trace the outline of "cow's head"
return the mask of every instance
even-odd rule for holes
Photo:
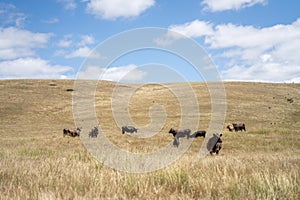
[[[169,131],[169,133],[173,133],[172,134],[176,132],[172,127]]]
[[[234,128],[230,125],[229,124],[226,128],[230,131],[232,132]]]

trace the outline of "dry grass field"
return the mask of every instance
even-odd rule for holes
[[[74,128],[72,108],[72,89],[74,84],[73,80],[1,80],[0,86],[0,199],[189,199],[300,199],[300,84],[285,84],[230,82],[224,83],[227,97],[227,112],[223,132],[223,148],[218,156],[214,155],[199,160],[199,151],[204,139],[196,138],[189,149],[177,161],[162,169],[147,173],[134,174],[117,171],[98,162],[89,154],[79,138],[63,137],[62,128]],[[176,128],[180,120],[180,105],[175,96],[167,88],[157,84],[145,85],[137,90],[132,96],[129,103],[129,111],[134,122],[139,126],[150,124],[149,107],[154,104],[164,105],[167,115],[164,125],[159,133],[148,139],[132,137],[128,134],[122,135],[114,120],[111,104],[111,95],[116,83],[104,81],[99,83],[95,97],[97,118],[110,141],[120,148],[135,152],[152,152],[172,142],[172,137],[167,131],[172,127]],[[199,101],[200,113],[199,129],[208,130],[211,107],[209,93],[204,83],[191,83]],[[247,132],[229,132],[225,126],[233,122],[245,122]],[[174,83],[174,87],[180,87],[181,83]]]

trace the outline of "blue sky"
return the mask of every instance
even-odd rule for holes
[[[216,66],[222,80],[280,82],[300,82],[300,0],[283,1],[275,0],[191,0],[187,1],[177,0],[170,1],[164,0],[30,0],[23,1],[17,0],[0,0],[0,79],[31,78],[75,78],[78,72],[91,55],[97,55],[103,59],[103,55],[95,53],[100,44],[123,32],[137,28],[152,27],[164,28],[167,32],[157,42],[163,48],[168,48],[169,43],[183,38],[169,34],[167,30],[178,32],[198,43]],[[84,73],[88,78],[89,73],[100,74],[106,71],[101,78],[111,80],[137,81],[154,80],[149,78],[152,73],[157,74],[156,80],[175,81],[178,77],[174,80],[162,75],[175,72],[185,80],[192,81],[201,81],[206,79],[196,74],[192,65],[177,56],[164,51],[157,51],[149,50],[132,52],[122,56],[107,66],[97,65],[97,69],[86,66]]]

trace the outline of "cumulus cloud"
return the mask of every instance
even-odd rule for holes
[[[63,48],[70,47],[71,46],[73,42],[71,40],[67,39],[62,39],[64,40],[60,40],[58,43],[58,46]]]
[[[10,26],[23,27],[26,19],[27,17],[25,14],[18,11],[15,5],[12,4],[0,3],[0,23],[2,26],[6,26],[8,25]]]
[[[58,2],[63,4],[65,9],[68,10],[73,10],[77,8],[77,3],[76,5],[75,0],[57,0]]]
[[[89,35],[82,35],[81,37],[81,41],[79,42],[79,46],[84,46],[88,45],[96,43],[95,42],[95,41],[94,37],[93,37]]]
[[[107,68],[103,68],[96,66],[91,66],[87,67],[85,71],[79,73],[78,77],[76,78],[81,79],[98,79],[102,80],[119,81],[137,81],[142,79],[146,74],[146,72],[139,70],[137,66],[133,64],[128,64],[130,65],[115,67]]]
[[[105,58],[103,57],[102,57],[100,53],[96,51],[92,51],[92,49],[89,49],[91,48],[84,46],[86,47],[81,47],[72,52],[69,53],[65,55],[65,58],[78,58],[76,57],[85,58]]]
[[[96,52],[92,52],[92,50],[89,46],[95,43],[95,38],[89,35],[82,35],[78,37],[81,39],[75,38],[71,35],[65,35],[57,44],[57,46],[63,48],[55,52],[55,55],[59,56],[63,56],[66,58],[74,58],[78,57],[83,58],[89,57],[98,58],[100,57],[100,54]],[[72,49],[71,51],[69,50]]]
[[[252,26],[238,26],[231,24],[224,25],[220,25],[216,26],[214,34],[207,36],[205,40],[206,44],[210,46],[210,48],[217,49],[230,49],[231,52],[235,52],[232,56],[240,56],[244,59],[255,59],[262,55],[267,53],[276,58],[282,61],[287,60],[298,62],[300,61],[299,57],[296,50],[300,48],[300,18],[291,24],[285,25],[275,25],[271,27],[261,28],[256,28]],[[228,56],[231,57],[230,53]]]
[[[19,58],[19,59],[7,61],[0,62],[0,78],[60,78],[65,75],[63,74],[65,73],[72,70],[72,67],[68,66],[55,65],[51,65],[48,61],[38,58]]]
[[[206,42],[210,45],[211,48],[224,50],[226,57],[232,60],[231,66],[228,64],[229,69],[223,73],[223,77],[231,79],[236,77],[238,73],[240,78],[248,80],[261,80],[270,81],[289,82],[293,80],[299,80],[300,74],[300,59],[297,52],[300,47],[300,19],[291,24],[285,25],[276,25],[271,27],[261,28],[257,28],[250,26],[237,26],[230,24],[217,26],[215,34],[206,38]],[[226,55],[226,51],[231,53],[230,53]]]
[[[112,20],[112,19],[121,18],[125,18],[134,17],[138,16],[146,10],[151,7],[155,4],[155,0],[102,0],[90,0],[87,5],[87,12],[101,18]]]
[[[289,40],[299,39],[300,27],[300,19],[289,25],[275,25],[271,27],[261,28],[256,28],[252,26],[238,26],[231,24],[221,25],[215,26],[215,33],[207,38],[206,42],[211,45],[212,48],[223,48],[237,46],[235,47],[250,48],[260,46],[264,46],[268,48],[275,45],[281,44]]]
[[[230,68],[221,72],[221,74],[224,80],[235,80],[250,81],[273,82],[298,82],[300,79],[300,66],[298,65],[290,65],[286,66],[284,63],[272,62],[268,62],[264,63],[260,63],[254,64],[249,67],[250,66],[239,66],[237,65]]]
[[[91,49],[88,47],[80,47],[80,48],[70,53],[65,56],[67,58],[72,58],[79,57],[84,58],[88,57],[91,52]]]
[[[256,4],[266,4],[267,2],[267,0],[204,0],[200,4],[204,6],[204,10],[210,11],[213,12],[228,10],[238,10],[243,8],[250,7]]]
[[[165,46],[170,45],[173,41],[181,38],[184,36],[194,38],[210,35],[214,33],[212,25],[208,22],[197,20],[193,20],[195,21],[184,23],[186,24],[175,25],[171,25],[168,29],[168,30],[167,34],[159,38],[155,38],[155,43],[161,46]]]
[[[188,37],[199,37],[213,34],[213,32],[212,25],[208,22],[196,20],[193,20],[195,21],[184,23],[186,24],[178,25],[173,25],[169,27],[170,30],[176,32],[177,32]]]
[[[223,51],[223,55],[222,56],[231,60],[231,64],[227,65],[230,69],[223,73],[223,77],[228,78],[238,78],[237,75],[241,78],[249,80],[258,79],[256,80],[275,81],[280,81],[289,82],[289,80],[299,80],[300,74],[300,59],[298,55],[298,50],[300,47],[300,18],[293,23],[286,25],[275,25],[271,27],[261,28],[257,28],[250,26],[238,26],[230,24],[216,26],[214,34],[206,37],[206,42],[211,48]]]
[[[14,59],[16,58],[35,55],[35,49],[39,48],[43,48],[49,40],[51,38],[52,34],[48,33],[36,33],[26,30],[13,27],[3,28],[0,27],[0,59]]]
[[[218,67],[226,70],[222,72],[223,78],[228,79],[251,80],[280,81],[299,80],[300,74],[300,59],[298,51],[300,48],[300,18],[293,23],[284,25],[280,24],[268,27],[259,28],[252,26],[245,26],[230,24],[214,25],[207,22],[203,22],[196,21],[190,22],[180,25],[173,25],[168,28],[171,30],[175,30],[189,37],[196,38],[202,37],[207,48],[216,52],[214,58],[219,59],[221,58],[223,65]],[[171,41],[169,36],[168,40],[160,40],[161,44],[168,45]],[[181,38],[179,37],[173,37],[173,40]]]

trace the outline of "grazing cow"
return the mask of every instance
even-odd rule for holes
[[[69,129],[63,129],[63,136],[67,135],[70,136],[74,137],[78,136],[79,138],[81,129],[77,127],[75,130]]]
[[[178,137],[176,138],[183,137],[187,136],[187,139],[189,139],[191,131],[190,129],[178,130],[174,130],[172,127],[169,132],[169,133],[173,134],[173,137]]]
[[[234,128],[232,125],[228,125],[226,128],[231,132],[233,132]]]
[[[222,134],[213,134],[213,137],[210,138],[207,144],[207,148],[211,155],[214,153],[216,153],[218,155],[220,150],[222,149],[222,138],[221,140]]]
[[[173,145],[174,147],[178,147],[179,145],[179,138],[178,137],[174,137]]]
[[[236,132],[240,131],[238,130],[242,131],[244,131],[242,130],[246,131],[245,124],[243,123],[238,124],[234,123],[232,124],[235,131]]]
[[[204,137],[204,139],[206,135],[206,131],[202,130],[203,131],[197,131],[193,133],[190,137],[195,138],[200,137]]]
[[[127,126],[122,126],[122,134],[124,134],[126,132],[133,133],[133,132],[137,133],[138,128],[137,130],[134,126],[126,125]]]
[[[98,131],[98,127],[95,126],[95,127],[91,129],[89,133],[89,137],[93,137],[91,138],[96,137],[97,137],[97,136],[99,132]]]

